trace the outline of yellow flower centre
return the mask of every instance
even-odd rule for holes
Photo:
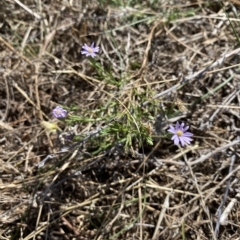
[[[183,135],[183,132],[180,130],[179,130],[176,132],[179,137]]]
[[[88,48],[88,52],[92,53],[93,51],[93,49],[89,47]]]

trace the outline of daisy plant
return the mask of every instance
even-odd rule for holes
[[[97,55],[95,54],[99,52],[99,48],[98,46],[94,47],[94,43],[92,43],[91,46],[86,45],[88,44],[84,44],[83,48],[82,46],[83,51],[82,49],[81,54],[87,56],[87,57],[90,56],[93,58]]]
[[[184,127],[185,124],[183,123],[180,124],[178,121],[175,126],[175,127],[172,125],[170,125],[170,129],[167,131],[173,134],[171,140],[173,140],[175,145],[179,145],[180,142],[183,148],[186,145],[190,144],[190,142],[194,139],[190,138],[194,135],[191,133],[186,131],[189,129],[189,126]]]

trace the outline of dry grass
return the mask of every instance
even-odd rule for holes
[[[239,165],[240,127],[240,85],[239,62],[240,47],[237,39],[239,32],[239,1],[142,1],[129,1],[132,5],[123,7],[112,4],[108,1],[59,1],[5,0],[0,3],[1,12],[0,19],[0,92],[2,97],[0,104],[0,239],[146,239],[183,239],[240,239],[240,169]],[[81,118],[72,130],[76,135],[85,137],[99,129],[103,129],[104,135],[94,134],[63,153],[56,134],[47,132],[40,126],[42,121],[52,121],[51,111],[57,105],[62,105]],[[170,124],[177,121],[186,122],[194,134],[193,144],[183,149],[173,145],[172,141],[163,134]],[[92,66],[90,59],[79,54],[82,44],[96,42],[102,51]],[[65,132],[69,132],[74,123],[72,119],[67,122],[58,122],[59,127]],[[123,140],[125,132],[131,138],[126,146],[117,142],[118,130]],[[46,160],[45,166],[37,167],[42,160]],[[99,149],[99,141],[107,147]],[[154,141],[151,146],[148,141]]]

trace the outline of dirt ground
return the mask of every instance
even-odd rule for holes
[[[0,240],[33,239],[76,239],[85,240],[89,239],[178,240],[240,239],[240,33],[240,1],[171,0],[131,0],[127,1],[109,0],[35,0],[1,0],[0,5],[0,187]],[[175,125],[177,121],[185,123],[194,135],[190,145],[182,147],[175,146],[167,130],[171,124]],[[81,54],[82,45],[94,43],[101,49],[95,58],[87,57]],[[67,119],[54,119],[52,111],[56,106],[61,106],[68,111]]]

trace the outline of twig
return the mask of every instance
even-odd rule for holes
[[[227,95],[227,98],[222,102],[222,106],[223,105],[231,104],[229,103],[239,94],[240,90],[237,91],[236,88],[231,94],[230,93],[228,97]],[[221,110],[221,108],[217,108],[217,109],[212,115],[209,120],[209,122],[212,122],[216,116]]]
[[[230,187],[230,182],[231,178],[230,177],[227,181],[227,185],[225,191],[222,201],[218,209],[216,214],[218,219],[217,220],[216,226],[215,229],[215,236],[217,240],[219,232],[220,224],[220,219],[221,217],[221,222],[223,222],[222,216],[223,206],[225,205],[228,195],[228,194]],[[236,155],[233,155],[231,158],[231,163],[229,167],[229,175],[232,172],[234,163],[236,158]],[[224,219],[226,219],[227,215],[226,213]],[[228,212],[229,214],[229,211]]]
[[[169,201],[170,195],[174,192],[172,191],[173,192],[168,192],[165,199],[163,206],[162,204],[162,209],[160,214],[159,215],[159,216],[155,229],[152,239],[155,240],[153,239],[157,239],[158,232],[160,228],[160,224],[161,224],[166,211],[169,206]]]
[[[221,57],[215,61],[210,65],[203,69],[188,76],[182,81],[178,83],[170,88],[160,93],[156,94],[153,98],[153,99],[160,98],[160,97],[169,93],[170,93],[175,90],[180,86],[185,83],[189,82],[194,79],[201,78],[203,74],[205,74],[208,70],[220,65],[224,62],[225,59],[233,55],[239,54],[240,50],[240,48],[237,48],[229,53],[225,54]],[[142,105],[144,106],[148,104],[149,102],[150,101],[145,101]]]
[[[171,36],[175,41],[182,45],[186,48],[192,51],[193,52],[198,54],[203,57],[208,57],[207,55],[191,47],[187,44],[186,44],[178,39],[177,35],[176,37],[166,26],[164,28],[166,32],[166,34]]]
[[[39,20],[41,20],[41,16],[40,16],[36,13],[34,12],[25,5],[18,0],[14,0],[16,3],[29,13]]]
[[[213,188],[207,195],[204,200],[204,201],[208,201],[206,200],[225,182],[236,172],[238,172],[240,170],[240,166],[239,166],[236,168],[224,178],[221,182],[216,185],[217,186]]]
[[[6,110],[2,117],[1,121],[4,122],[6,120],[10,107],[10,96],[8,82],[6,78],[6,76],[4,76],[4,78],[6,90],[7,99]]]
[[[139,215],[140,231],[140,238],[138,238],[142,240],[143,238],[143,226],[142,228],[143,220],[143,216],[142,218],[143,213],[143,209],[142,198],[142,194],[141,185],[139,182],[138,186],[139,185],[138,191],[139,203]]]
[[[220,221],[219,221],[221,225],[225,225],[226,224],[226,220],[228,216],[228,215],[231,211],[235,203],[238,201],[237,198],[239,199],[240,195],[240,193],[238,193],[235,198],[232,199],[224,211],[220,218]]]
[[[221,151],[225,150],[225,149],[240,143],[240,140],[236,140],[234,141],[233,141],[225,145],[219,147],[205,155],[202,155],[201,157],[194,161],[190,162],[189,161],[190,166],[201,163],[208,159],[213,155]]]
[[[27,62],[31,65],[32,65],[32,62],[26,57],[17,51],[15,49],[12,45],[8,43],[5,39],[0,36],[0,42],[1,42],[5,45],[13,52],[23,59],[23,60]]]
[[[189,163],[188,158],[187,160],[186,154],[183,154],[184,158],[185,161],[187,166],[188,166],[190,173],[192,177],[193,183],[194,184],[196,189],[197,189],[197,193],[198,192],[200,197],[200,201],[202,205],[204,211],[208,217],[209,221],[209,226],[214,238],[214,240],[218,240],[217,239],[215,236],[212,223],[210,220],[211,220],[211,217],[210,216],[208,206],[207,208],[206,203],[203,199],[203,194],[198,184],[197,178],[196,177],[194,173],[193,172],[192,168]],[[181,151],[183,150],[181,149],[183,148],[179,147]],[[184,222],[181,223],[184,224]]]
[[[43,112],[41,110],[29,97],[27,93],[21,88],[19,87],[17,83],[13,80],[12,81],[12,86],[14,86],[22,95],[27,101],[39,111],[41,111],[41,114],[47,119],[49,119],[47,115]]]

